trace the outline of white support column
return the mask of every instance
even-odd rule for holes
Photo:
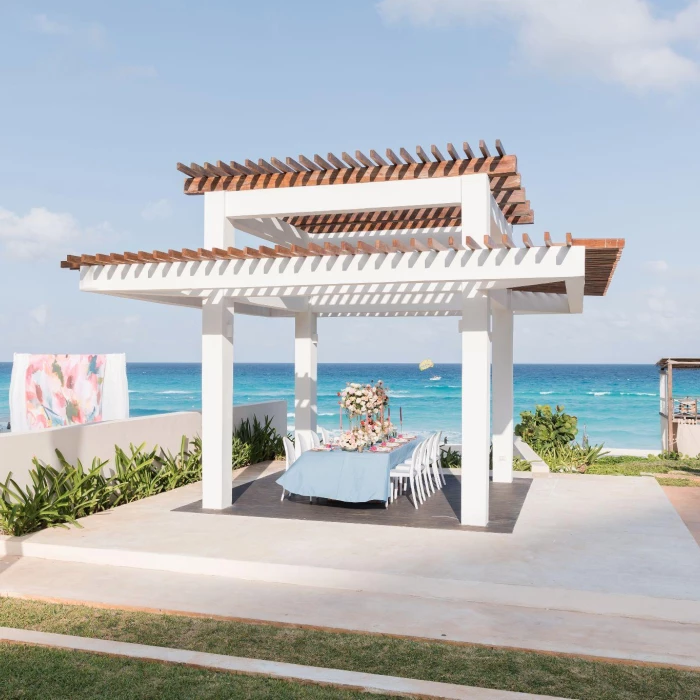
[[[318,343],[317,328],[317,315],[309,311],[297,312],[295,318],[295,429],[307,432],[315,432],[317,428],[317,347]]]
[[[232,501],[233,358],[233,315],[230,308],[219,302],[206,302],[202,308],[202,458],[203,468],[202,503],[204,509],[221,510],[231,505]]]
[[[507,307],[495,304],[492,305],[492,360],[493,366],[492,375],[493,407],[493,482],[512,483],[513,475],[512,469],[513,453],[513,313],[508,302]],[[508,292],[508,301],[512,293]]]
[[[233,224],[229,220],[226,215],[226,205],[227,201],[225,192],[204,193],[204,247],[209,249],[216,247],[225,249],[234,246],[235,232]]]
[[[462,525],[487,526],[489,519],[489,459],[491,434],[490,379],[490,362],[491,358],[490,337],[490,301],[488,296],[480,295],[470,298],[469,292],[465,292],[460,330],[462,341],[462,418],[461,521]]]

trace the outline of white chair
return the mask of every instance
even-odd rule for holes
[[[323,427],[319,427],[319,430],[321,434],[321,437],[323,444],[332,444],[332,438],[331,434],[328,430]]]
[[[288,437],[283,436],[283,442],[285,453],[285,472],[293,464],[296,458],[296,454],[294,445]],[[285,493],[285,489],[283,487],[282,492],[281,500],[284,500]]]
[[[305,452],[315,447],[320,447],[320,440],[315,431],[307,430],[295,430],[295,449],[297,459]]]
[[[406,480],[410,487],[414,506],[417,510],[419,501],[422,504],[425,500],[422,485],[422,465],[426,444],[425,440],[416,446],[410,459],[394,468],[390,472],[390,500],[395,500],[399,494],[405,491]]]
[[[441,468],[441,458],[442,452],[441,447],[442,431],[438,431],[436,439],[434,443],[433,458],[433,465],[434,473],[437,478],[438,487],[441,488],[446,484],[446,480]]]

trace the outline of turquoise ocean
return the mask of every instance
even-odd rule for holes
[[[660,441],[659,433],[658,370],[654,365],[539,365],[517,364],[514,369],[515,414],[543,403],[564,405],[567,411],[579,417],[580,430],[585,426],[591,442],[603,442],[610,447],[631,447],[643,449],[658,449]],[[415,364],[320,364],[318,392],[319,424],[333,430],[340,424],[336,393],[349,381],[367,382],[382,379],[390,389],[392,418],[396,423],[402,407],[405,429],[420,432],[436,429],[445,431],[450,442],[460,441],[461,365],[443,364],[422,373]],[[139,416],[165,412],[201,409],[201,369],[199,364],[149,363],[128,363],[131,416]],[[241,364],[235,364],[234,403],[245,403],[284,399],[288,402],[288,418],[290,429],[293,425],[294,368],[292,364]],[[674,372],[674,395],[700,395],[700,372]],[[8,399],[11,363],[0,363],[0,421],[4,426],[9,419]]]

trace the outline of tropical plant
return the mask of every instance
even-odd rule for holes
[[[532,466],[530,462],[524,459],[517,457],[513,457],[513,471],[532,471]]]
[[[452,448],[447,448],[446,450],[442,450],[441,455],[441,467],[446,469],[455,468],[461,468],[461,454],[458,452],[452,450]]]
[[[573,472],[584,472],[600,458],[608,453],[603,451],[603,444],[586,447],[581,446],[576,443],[569,444],[551,445],[540,449],[538,454],[547,464],[550,468],[556,471]]]
[[[249,419],[244,420],[233,432],[232,449],[233,467],[237,468],[264,461],[271,460],[284,455],[284,448],[282,437],[272,425],[272,419],[265,415],[264,424],[254,415],[252,425]]]
[[[578,433],[577,418],[564,412],[564,406],[557,406],[555,411],[548,405],[537,405],[534,412],[528,411],[520,412],[521,422],[515,426],[515,434],[520,437],[538,453],[541,449],[565,445],[573,441]]]
[[[8,534],[18,536],[56,525],[65,527],[65,522],[76,523],[77,518],[109,508],[112,493],[110,485],[103,475],[103,468],[106,463],[95,458],[90,469],[86,471],[79,460],[75,466],[66,462],[59,450],[56,451],[63,468],[58,469],[34,459],[34,468],[29,472],[31,483],[22,489],[9,473],[5,482],[0,484],[0,530]]]

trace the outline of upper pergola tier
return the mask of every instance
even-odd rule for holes
[[[177,169],[187,176],[184,185],[185,194],[198,195],[210,192],[255,190],[424,179],[479,174],[488,174],[492,196],[509,224],[534,224],[534,214],[521,182],[516,156],[507,154],[500,140],[495,141],[496,155],[492,155],[483,139],[479,144],[480,156],[476,155],[468,143],[464,142],[460,151],[450,142],[446,147],[446,157],[436,145],[429,147],[430,155],[420,146],[416,146],[416,156],[412,156],[404,147],[397,152],[386,148],[386,158],[373,149],[368,156],[356,149],[354,157],[344,151],[340,158],[329,152],[325,158],[316,153],[312,158],[301,155],[296,158],[288,157],[283,161],[277,158],[237,161],[185,165],[178,162]],[[284,218],[288,223],[309,233],[333,233],[341,231],[374,231],[390,229],[425,229],[458,225],[461,213],[460,207],[376,211],[330,216],[301,216]]]

